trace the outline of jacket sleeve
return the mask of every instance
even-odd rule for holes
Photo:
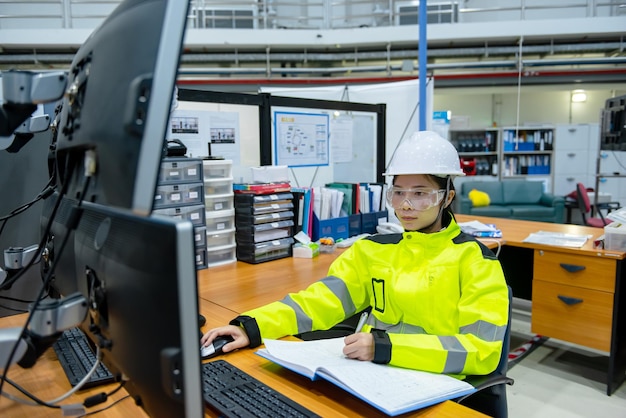
[[[288,335],[294,335],[310,331],[328,329],[368,306],[367,290],[359,281],[359,265],[350,261],[353,257],[353,249],[349,248],[336,259],[331,265],[328,276],[312,284],[305,289],[296,293],[291,293],[281,300],[243,313],[256,319],[262,338],[278,338]],[[341,265],[341,276],[332,275],[334,265]]]

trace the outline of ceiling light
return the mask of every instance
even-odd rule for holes
[[[587,98],[586,92],[583,90],[573,90],[571,94],[571,101],[575,103],[579,103],[586,102]]]

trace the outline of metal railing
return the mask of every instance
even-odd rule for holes
[[[221,0],[190,0],[189,28],[282,29],[334,29],[417,24],[418,0]],[[429,24],[483,22],[502,20],[537,20],[550,18],[626,16],[626,0],[546,0],[542,2],[527,0],[509,0],[494,7],[486,0],[428,0],[428,20]],[[122,0],[0,0],[0,28],[48,28],[52,29],[95,28]]]

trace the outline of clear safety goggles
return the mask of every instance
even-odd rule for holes
[[[406,201],[411,209],[423,211],[431,208],[440,204],[445,194],[445,190],[438,190],[419,188],[408,188],[408,189],[392,186],[387,192],[387,201],[390,206],[395,209],[401,209],[404,205]]]

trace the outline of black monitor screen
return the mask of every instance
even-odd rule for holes
[[[102,347],[103,361],[112,370],[122,372],[127,382],[125,387],[138,404],[152,417],[196,417],[204,415],[201,394],[197,282],[194,255],[193,227],[191,223],[162,216],[145,217],[129,212],[86,203],[81,211],[80,222],[75,232],[74,251],[79,290],[88,300],[90,311],[82,328]]]
[[[53,287],[62,297],[78,290],[88,299],[91,309],[83,328],[94,343],[101,347],[104,363],[126,380],[125,387],[138,404],[152,417],[202,417],[197,289],[192,223],[151,216],[159,169],[161,162],[187,16],[188,2],[181,0],[124,0],[81,46],[73,60],[68,79],[68,89],[56,118],[55,149],[50,158],[51,171],[56,175],[57,191],[44,205],[41,225],[48,240],[47,249],[52,249],[47,266],[55,265]]]
[[[67,93],[63,101],[57,129],[57,165],[60,183],[69,182],[68,196],[76,196],[82,192],[84,157],[87,149],[95,162],[95,173],[83,199],[129,209],[148,215],[152,210],[158,170],[161,159],[187,19],[188,2],[183,0],[124,0],[90,36],[78,50],[70,68]]]

